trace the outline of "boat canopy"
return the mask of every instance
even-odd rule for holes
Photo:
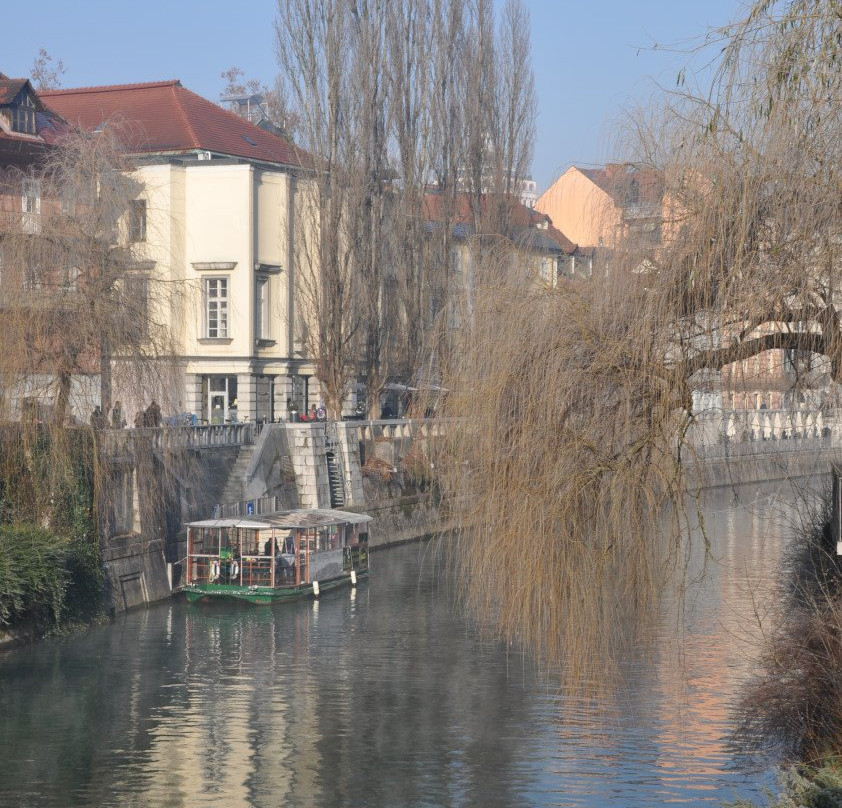
[[[366,514],[330,509],[295,509],[287,511],[280,511],[255,517],[224,518],[197,521],[188,523],[186,527],[209,528],[239,528],[259,530],[273,528],[302,529],[323,527],[341,524],[362,524],[372,521],[372,517]]]

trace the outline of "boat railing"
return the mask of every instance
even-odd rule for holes
[[[232,503],[217,505],[214,514],[215,518],[231,518],[262,515],[275,512],[284,509],[284,503],[282,498],[276,495],[270,495],[265,497],[243,500]]]
[[[237,583],[242,586],[254,586],[267,587],[271,586],[272,580],[272,570],[273,558],[266,556],[258,556],[243,556],[241,560],[240,569],[240,580],[232,583]]]
[[[238,558],[220,556],[219,554],[192,554],[182,562],[191,565],[190,582],[195,583],[210,583],[229,584],[248,587],[272,587],[272,568],[275,564],[275,586],[295,585],[295,567],[291,565],[284,566],[278,563],[275,557],[263,555],[244,555]],[[232,566],[235,560],[238,567]],[[237,574],[232,575],[235,569]]]

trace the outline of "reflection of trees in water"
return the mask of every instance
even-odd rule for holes
[[[175,603],[132,614],[67,640],[47,641],[0,657],[0,745],[17,774],[0,787],[18,803],[24,790],[37,783],[43,804],[142,805],[388,805],[438,804],[517,805],[516,755],[529,728],[521,723],[528,691],[519,685],[520,659],[508,671],[496,645],[483,646],[453,608],[442,575],[441,562],[426,561],[422,573],[416,561],[426,549],[419,545],[374,556],[374,578],[352,596],[348,590],[325,597],[316,607],[309,601],[278,608],[190,607]]]

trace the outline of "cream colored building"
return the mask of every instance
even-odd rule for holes
[[[170,321],[175,339],[179,373],[165,391],[149,391],[149,400],[158,394],[164,414],[193,413],[200,422],[286,418],[288,398],[300,408],[316,402],[312,367],[295,335],[295,273],[298,185],[306,176],[307,155],[285,140],[263,130],[183,88],[177,80],[157,83],[60,90],[41,93],[42,100],[68,121],[92,132],[104,125],[118,126],[121,139],[137,161],[136,175],[144,187],[128,216],[127,233],[147,259],[139,265],[139,281],[164,281],[174,292],[165,303],[150,301],[154,314]],[[124,409],[129,418],[149,401],[123,399]],[[115,385],[114,399],[122,398]]]

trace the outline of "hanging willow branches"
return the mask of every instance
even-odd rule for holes
[[[652,116],[656,129],[638,120],[630,152],[638,169],[659,176],[660,239],[627,222],[611,250],[602,250],[593,280],[570,281],[553,291],[488,283],[479,288],[473,326],[451,355],[449,414],[463,419],[453,438],[445,482],[464,515],[463,570],[469,602],[509,639],[522,642],[553,662],[561,662],[578,683],[594,681],[596,672],[610,670],[623,641],[634,640],[633,626],[652,618],[687,549],[685,456],[692,453],[693,391],[712,381],[726,406],[735,406],[736,389],[720,382],[719,373],[758,357],[768,364],[795,356],[811,360],[814,404],[834,405],[842,366],[838,281],[842,235],[842,140],[842,72],[839,60],[839,8],[833,1],[799,0],[787,3],[756,2],[745,20],[718,33],[726,43],[709,93],[666,97]]]

